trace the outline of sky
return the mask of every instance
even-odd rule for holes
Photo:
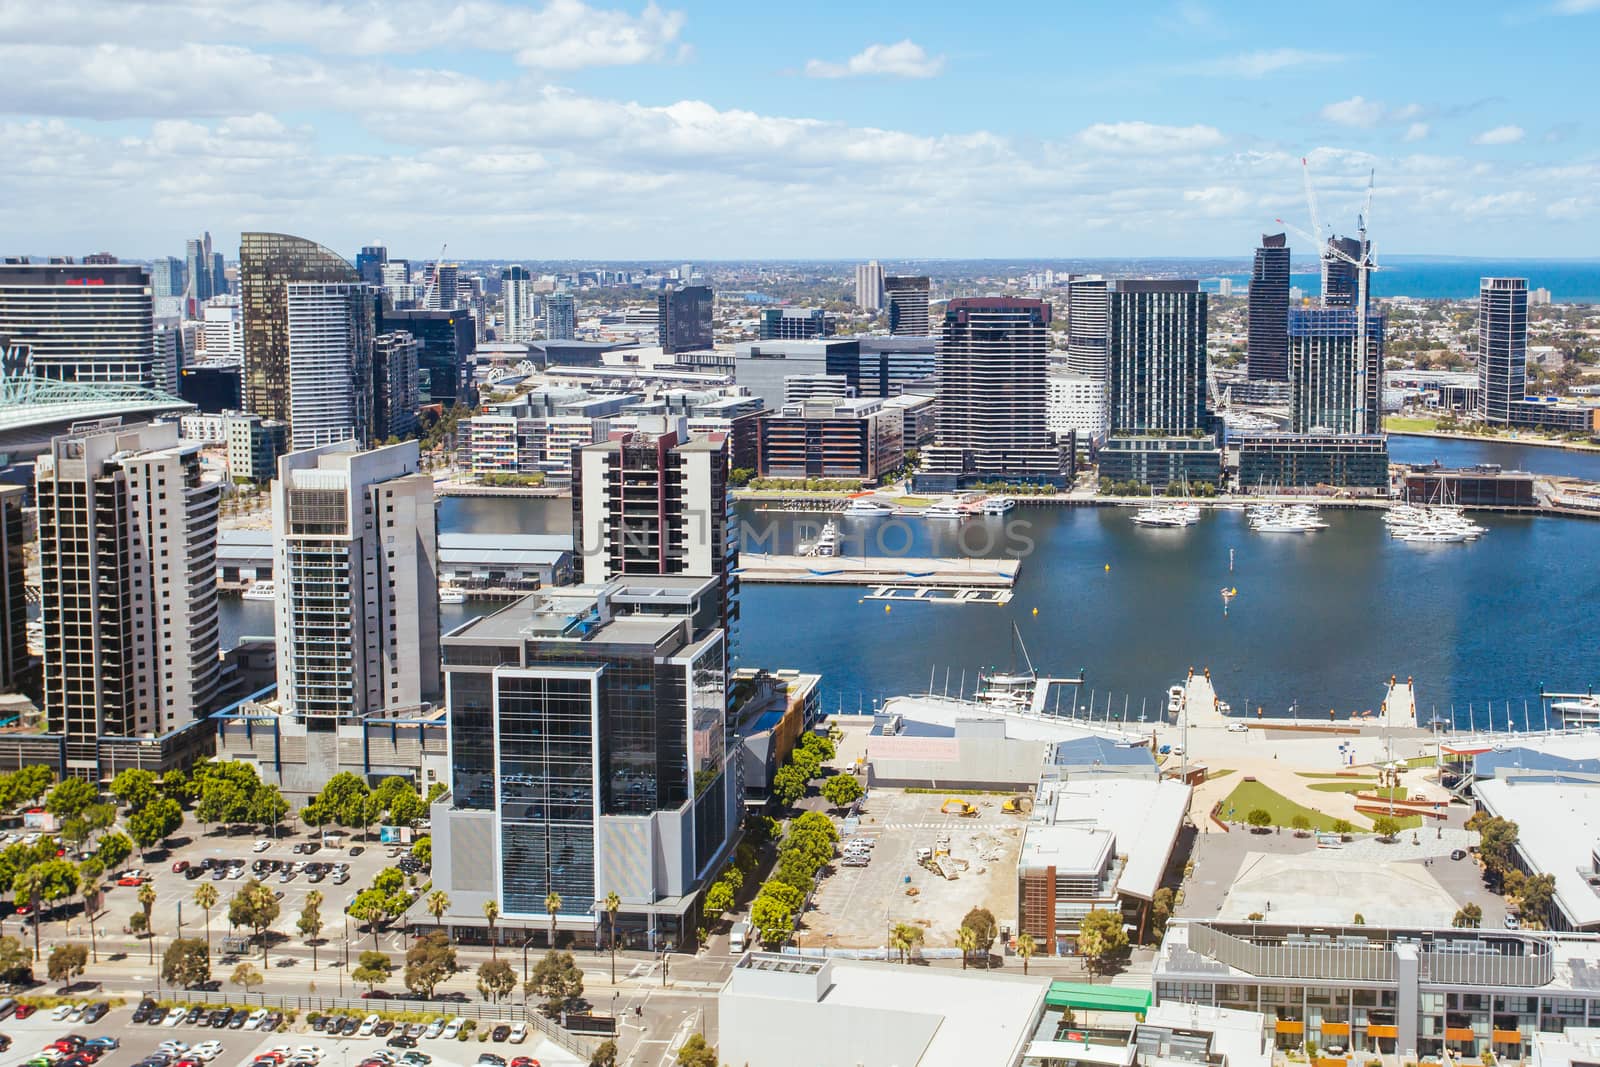
[[[182,256],[183,239],[208,228],[222,249],[236,250],[239,231],[265,228],[309,237],[346,254],[379,240],[399,256],[469,258],[652,260],[1182,256],[1248,255],[1261,232],[1312,227],[1300,160],[1309,160],[1324,230],[1352,231],[1374,171],[1371,229],[1379,253],[1587,258],[1600,255],[1600,139],[1591,59],[1600,43],[1600,0],[1458,0],[1422,3],[1087,2],[923,3],[503,0],[0,0],[0,252]]]

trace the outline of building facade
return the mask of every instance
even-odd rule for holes
[[[278,458],[288,450],[287,428],[283,423],[264,419],[251,413],[231,413],[222,417],[222,430],[226,446],[229,473],[232,478],[262,484],[269,482],[276,474]]]
[[[457,404],[474,402],[473,371],[477,341],[475,321],[470,313],[460,310],[397,309],[382,307],[377,311],[377,333],[403,331],[410,334],[419,345],[418,360],[419,395],[423,402],[448,408]]]
[[[533,277],[522,265],[512,265],[503,269],[500,274],[502,297],[502,321],[504,328],[504,338],[513,341],[530,341],[534,339],[533,300],[532,289]]]
[[[802,340],[826,337],[831,333],[825,312],[820,308],[784,308],[764,308],[760,314],[758,335],[760,340]]]
[[[926,276],[886,276],[884,280],[884,299],[887,307],[890,333],[894,335],[928,336],[932,333],[930,313],[930,279]]]
[[[1076,373],[1101,382],[1109,382],[1110,370],[1107,354],[1109,323],[1109,283],[1102,277],[1071,278],[1068,283],[1068,367]]]
[[[8,375],[26,374],[57,380],[99,384],[129,384],[151,387],[156,383],[152,285],[144,267],[130,265],[0,264],[0,368]]]
[[[664,353],[670,355],[681,352],[712,348],[714,291],[708,286],[685,286],[664,291],[658,296],[657,319],[660,345]]]
[[[1097,447],[1105,441],[1109,432],[1109,413],[1105,380],[1052,366],[1047,380],[1046,399],[1046,426],[1059,443],[1074,435],[1077,442]]]
[[[1527,280],[1522,278],[1484,278],[1480,285],[1478,316],[1478,347],[1477,360],[1479,412],[1487,422],[1500,425],[1511,425],[1515,406],[1525,398],[1526,390],[1528,299]]]
[[[28,651],[26,629],[28,620],[26,578],[27,521],[24,512],[26,489],[22,486],[0,486],[0,691],[13,692],[24,686],[31,686],[36,674]]]
[[[220,667],[215,547],[221,486],[203,473],[199,444],[180,443],[177,423],[100,429],[56,438],[36,466],[44,655],[42,675],[46,719],[65,736],[66,764],[73,774],[99,777],[99,737],[164,736],[210,711],[218,689]]]
[[[1263,235],[1255,254],[1248,296],[1247,357],[1248,377],[1253,380],[1285,381],[1288,377],[1288,329],[1290,254],[1285,233]]]
[[[1357,309],[1359,294],[1359,270],[1343,256],[1360,262],[1366,250],[1359,239],[1335,236],[1329,238],[1323,254],[1321,266],[1322,308]]]
[[[857,265],[855,269],[855,303],[863,310],[877,312],[883,308],[884,296],[884,270],[880,263],[876,260]]]
[[[290,282],[285,285],[289,367],[289,429],[291,448],[298,451],[348,439],[364,446],[371,439],[373,382],[373,329],[370,290],[361,284]]]
[[[1152,435],[1182,435],[1211,429],[1206,387],[1207,296],[1193,280],[1130,280],[1117,282],[1109,295],[1108,353],[1110,421],[1113,434]]]
[[[1230,433],[1228,444],[1239,451],[1238,482],[1240,490],[1256,494],[1321,486],[1364,491],[1374,495],[1386,494],[1389,487],[1389,460],[1385,436],[1378,434],[1267,434],[1240,436]]]
[[[550,293],[543,298],[543,329],[545,340],[573,340],[576,336],[576,306],[574,297],[568,293]]]
[[[886,408],[882,400],[873,398],[808,400],[785,405],[780,411],[758,421],[758,474],[762,477],[789,478],[840,478],[872,483],[900,468],[904,459],[904,415],[898,410]]]
[[[436,527],[432,478],[418,471],[419,453],[415,440],[362,452],[349,440],[281,456],[272,492],[278,697],[284,712],[312,734],[333,735],[340,726],[415,709],[440,695]],[[336,766],[336,753],[328,752],[324,771]]]
[[[1382,315],[1368,315],[1365,360],[1359,350],[1360,316],[1353,309],[1295,309],[1290,310],[1288,325],[1292,426],[1295,433],[1377,434],[1382,432],[1382,400],[1384,321]]]
[[[418,343],[407,332],[379,334],[374,340],[371,379],[372,440],[379,441],[416,436],[418,429]]]

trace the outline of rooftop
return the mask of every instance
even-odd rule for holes
[[[1600,926],[1600,895],[1584,873],[1594,871],[1594,848],[1600,837],[1600,784],[1505,778],[1477,782],[1473,790],[1478,801],[1489,813],[1518,823],[1517,849],[1535,872],[1555,875],[1556,903],[1576,928]]]
[[[1422,865],[1414,862],[1360,861],[1336,852],[1317,852],[1289,855],[1252,852],[1246,856],[1222,904],[1218,918],[1227,921],[1242,921],[1259,912],[1275,923],[1342,924],[1351,922],[1357,913],[1374,926],[1448,926],[1458,903]]]
[[[1106,830],[1114,837],[1116,854],[1127,858],[1116,887],[1120,894],[1150,900],[1158,888],[1187,812],[1191,787],[1174,780],[1097,777],[1092,780],[1043,783],[1035,810],[1036,821],[1027,824],[1022,854],[1024,863],[1030,854],[1063,854],[1078,841],[1083,830]]]

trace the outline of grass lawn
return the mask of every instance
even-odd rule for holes
[[[1431,432],[1437,430],[1437,419],[1416,417],[1389,416],[1383,420],[1385,429],[1397,432]]]
[[[1313,779],[1335,779],[1343,781],[1356,781],[1360,780],[1375,781],[1377,776],[1360,773],[1354,774],[1343,774],[1312,772],[1295,772],[1298,777]]]
[[[1208,772],[1208,780],[1213,780],[1222,778],[1231,775],[1235,773],[1235,769],[1223,769],[1212,772]]]
[[[935,502],[935,498],[931,498],[909,495],[906,495],[894,498],[899,505],[911,507],[923,507],[930,506]]]
[[[1247,781],[1239,784],[1222,802],[1219,816],[1226,820],[1244,823],[1250,811],[1259,808],[1266,810],[1272,818],[1272,825],[1290,828],[1296,815],[1304,815],[1316,830],[1331,831],[1334,817],[1314,809],[1305,807],[1285,797],[1258,781]]]
[[[1370,793],[1388,799],[1404,800],[1409,794],[1408,789],[1391,787],[1377,788],[1372,780],[1352,782],[1318,782],[1307,787],[1314,791],[1351,794],[1360,793]]]

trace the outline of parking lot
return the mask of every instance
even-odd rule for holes
[[[928,794],[877,788],[863,805],[860,834],[876,842],[866,867],[847,866],[837,861],[821,882],[798,933],[805,946],[883,947],[890,926],[901,921],[923,927],[926,947],[953,947],[962,917],[975,905],[990,909],[1000,927],[1016,928],[1017,898],[1016,870],[1024,819],[1001,812],[1001,797],[953,793]],[[936,849],[944,840],[950,853],[939,857],[940,866],[957,876],[950,880],[918,864],[918,849]],[[939,811],[947,797],[963,797],[976,807],[979,814],[971,819]]]
[[[48,1043],[67,1034],[115,1037],[121,1045],[101,1058],[94,1067],[134,1067],[156,1051],[163,1042],[176,1041],[192,1047],[215,1039],[223,1048],[204,1067],[250,1067],[257,1056],[272,1048],[284,1049],[286,1057],[293,1057],[296,1050],[320,1050],[321,1056],[307,1055],[320,1067],[357,1067],[377,1050],[399,1059],[407,1050],[388,1047],[386,1037],[334,1037],[310,1031],[303,1017],[292,1030],[265,1034],[258,1031],[220,1029],[184,1022],[174,1026],[132,1023],[132,1004],[115,1009],[96,1024],[56,1022],[47,1011],[41,1011],[24,1020],[13,1018],[0,1021],[0,1031],[13,1038],[11,1048],[0,1056],[0,1067],[22,1067]],[[416,1050],[430,1060],[424,1067],[474,1067],[481,1052],[501,1056],[509,1065],[519,1057],[527,1057],[542,1067],[572,1067],[583,1062],[533,1032],[524,1043],[466,1040],[421,1037]]]

